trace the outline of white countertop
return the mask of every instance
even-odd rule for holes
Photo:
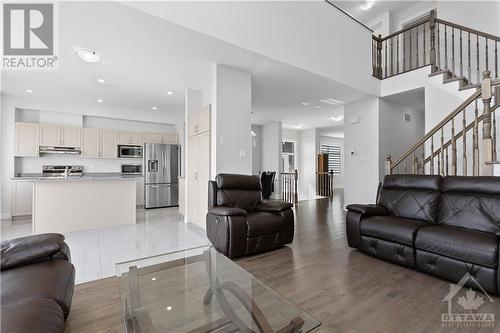
[[[130,175],[118,173],[84,173],[83,176],[79,176],[59,177],[44,176],[41,174],[19,174],[12,178],[12,180],[20,180],[42,182],[50,182],[73,181],[95,181],[120,180],[129,179],[134,180],[137,178],[142,178],[144,175]]]

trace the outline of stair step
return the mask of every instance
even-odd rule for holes
[[[500,161],[486,161],[488,162],[484,162],[487,164],[500,164]]]
[[[465,77],[461,76],[455,76],[453,77],[447,78],[443,78],[443,83],[448,83],[456,81],[461,81],[465,83],[466,86],[467,82],[467,81]]]
[[[475,89],[480,88],[481,85],[479,84],[468,84],[470,85],[465,85],[461,87],[459,87],[459,91],[461,91],[469,89]]]
[[[452,72],[450,70],[446,69],[444,70],[439,70],[435,71],[430,74],[429,73],[429,77],[437,76],[440,75],[451,76],[452,74]]]

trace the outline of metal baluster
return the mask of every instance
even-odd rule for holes
[[[411,29],[408,31],[409,35],[409,68],[410,70],[413,69],[412,56],[412,29]]]
[[[467,128],[466,122],[466,118],[465,109],[462,110],[463,116],[463,128],[462,132],[463,140],[463,175],[466,176],[467,174],[467,151],[466,146],[467,142],[466,137],[466,126]]]
[[[396,58],[397,66],[397,71],[398,75],[400,71],[399,62],[399,36],[396,36],[397,43],[396,56],[397,60]]]
[[[495,78],[498,78],[498,55],[497,42],[495,39]]]
[[[405,158],[403,162],[404,174],[408,174],[407,169],[407,162]]]
[[[431,137],[431,144],[430,161],[430,174],[433,175],[434,173],[434,143],[433,134]]]
[[[476,35],[476,41],[477,63],[476,69],[477,71],[477,83],[480,84],[481,82],[481,78],[479,66],[480,57],[479,50],[479,37],[480,36]]]
[[[493,112],[492,115],[492,141],[493,153],[493,161],[497,161],[497,156],[496,137],[496,112]],[[498,102],[496,101],[495,101],[496,103]]]
[[[446,155],[445,159],[446,157],[445,168],[445,175],[448,176],[449,174],[449,150],[448,148],[450,147],[446,147]]]
[[[416,30],[416,64],[415,68],[418,68],[419,66],[419,42],[418,44],[419,38],[419,28],[417,25]]]
[[[445,172],[444,161],[444,127],[445,126],[441,127],[441,150],[440,155],[441,155],[440,159],[441,161],[440,170],[440,174],[444,176],[445,175],[444,170]]]
[[[425,142],[423,146],[422,144],[422,174],[425,174]]]
[[[460,28],[460,76],[463,76],[463,56],[462,39],[462,31]]]
[[[454,118],[452,118],[451,123],[452,128],[451,129],[451,135],[452,155],[452,175],[455,176],[457,175],[457,149],[455,135],[455,122]]]
[[[475,102],[474,119],[473,140],[473,175],[478,177],[479,173],[479,166],[480,168],[479,159],[479,140],[478,119],[478,101],[476,98]]]
[[[407,71],[406,70],[406,33],[401,34],[403,35],[403,72]]]
[[[390,52],[390,58],[391,56],[390,64],[391,72],[391,76],[394,75],[394,68],[393,64],[394,66],[393,53],[393,38],[390,39],[391,43],[390,48],[391,49]]]
[[[426,50],[426,25],[424,22],[423,29],[423,53],[424,65],[428,64],[427,63]]]
[[[444,48],[445,54],[445,69],[449,69],[448,66],[448,59],[447,42],[447,27],[448,26],[444,25],[444,32],[445,44]]]
[[[385,54],[385,57],[384,55],[385,60],[384,62],[385,64],[384,78],[385,77],[389,76],[387,74],[387,45],[388,43],[386,39],[385,44],[384,50]]]
[[[468,32],[468,75],[467,79],[469,84],[472,84],[471,69],[471,47],[470,36],[470,32]]]
[[[437,23],[437,66],[438,70],[441,70],[441,59],[440,54],[441,56],[440,45],[440,25],[441,24]]]
[[[454,74],[456,73],[455,62],[455,42],[454,27],[452,27],[452,50],[451,48],[452,56],[452,70],[453,76],[457,76]]]
[[[488,49],[488,39],[486,36],[485,43],[486,43],[485,46],[485,58],[486,70],[489,70],[489,65],[488,52],[489,54]]]
[[[413,152],[412,158],[413,156],[412,172],[413,174],[417,174],[418,173],[417,166],[416,161],[417,163],[417,159],[415,155],[415,149]]]

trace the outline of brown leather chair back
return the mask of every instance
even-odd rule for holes
[[[216,200],[217,206],[234,207],[242,209],[248,212],[254,211],[256,206],[262,201],[262,197],[260,179],[256,176],[229,174],[219,174],[216,178],[217,191]]]
[[[492,233],[500,234],[500,177],[475,177],[453,176],[448,176],[443,178],[441,201],[439,211],[438,223],[441,224],[477,230]]]
[[[384,177],[379,194],[377,204],[386,208],[390,215],[425,221],[429,223],[435,224],[437,220],[437,216],[440,197],[440,192],[442,179],[441,176],[407,175],[388,175]]]

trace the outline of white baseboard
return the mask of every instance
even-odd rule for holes
[[[0,214],[0,219],[11,219],[12,217],[12,216],[11,212],[3,212],[1,213]]]

